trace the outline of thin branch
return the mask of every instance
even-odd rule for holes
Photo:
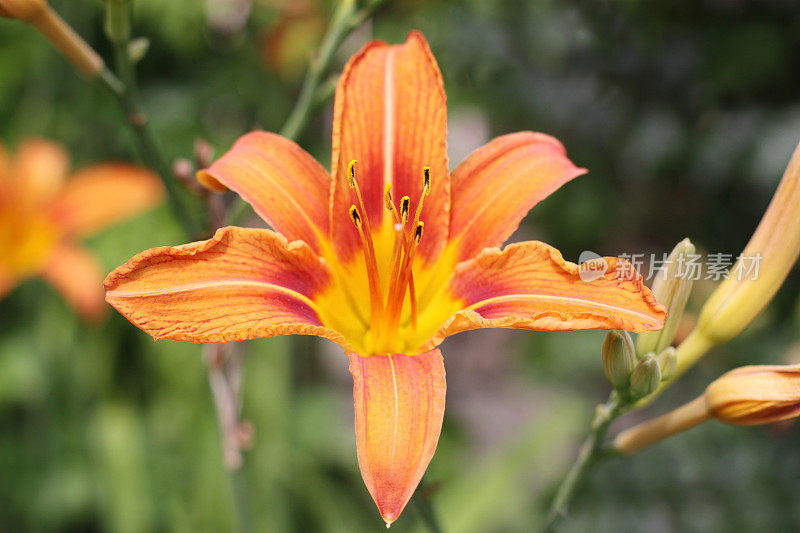
[[[203,232],[185,205],[175,182],[171,166],[161,151],[152,131],[149,126],[147,116],[140,102],[136,79],[135,67],[131,60],[128,49],[129,38],[114,39],[109,36],[114,48],[116,67],[116,74],[105,67],[96,79],[114,95],[123,113],[125,120],[134,135],[140,156],[146,165],[152,168],[159,176],[164,184],[172,211],[190,238],[198,238]],[[127,10],[126,17],[130,17],[130,4],[122,8]],[[121,9],[118,5],[114,9]]]
[[[555,531],[560,520],[565,517],[569,505],[577,489],[590,470],[598,460],[606,455],[604,444],[604,439],[609,426],[622,412],[624,407],[621,403],[617,394],[613,391],[606,403],[598,406],[591,427],[589,434],[580,448],[578,456],[560,484],[555,497],[550,507],[547,518],[541,531],[548,533]]]

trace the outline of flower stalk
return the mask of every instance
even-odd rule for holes
[[[90,79],[95,79],[105,68],[104,60],[43,0],[1,0],[0,5],[0,16],[19,19],[32,25],[64,55],[74,65],[77,70]]]

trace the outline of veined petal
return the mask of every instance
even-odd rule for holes
[[[17,201],[33,205],[40,205],[52,199],[61,187],[69,169],[69,154],[58,144],[42,139],[33,138],[25,141],[17,147],[16,154],[11,171],[12,187],[16,194]]]
[[[520,222],[532,207],[570,180],[585,173],[585,169],[576,167],[567,157],[564,147],[558,140],[545,134],[529,132],[519,132],[498,137],[472,154],[452,172],[452,199],[450,229],[450,238],[459,248],[456,260],[461,261],[474,257],[485,247],[500,246],[517,228]]]
[[[151,171],[142,167],[118,163],[92,165],[80,170],[72,175],[54,201],[52,214],[67,233],[81,236],[86,236],[156,205],[164,196],[163,187],[158,177]]]
[[[436,449],[443,420],[446,387],[443,361],[440,350],[436,349],[413,357],[400,354],[365,357],[349,353],[350,371],[353,376],[355,419],[358,460],[363,479],[384,520],[389,524],[396,520],[408,502],[422,477]]]
[[[226,187],[236,192],[246,201],[251,204],[260,217],[290,240],[304,240],[315,252],[320,253],[320,237],[328,235],[330,180],[329,174],[313,157],[291,140],[269,132],[258,131],[247,134],[240,138],[229,151],[207,169],[198,173],[197,178],[208,187],[219,190]]]
[[[10,184],[10,157],[3,143],[0,141],[0,204],[4,201],[8,193],[8,188]]]
[[[412,31],[404,44],[392,46],[380,41],[370,42],[348,62],[339,81],[334,110],[332,171],[334,182],[331,215],[332,238],[340,258],[345,261],[361,248],[359,237],[349,218],[348,210],[353,201],[347,182],[347,168],[350,160],[357,160],[356,173],[372,228],[378,231],[386,213],[384,202],[384,185],[392,182],[395,203],[405,195],[410,196],[412,211],[418,202],[423,188],[423,166],[431,169],[432,192],[425,200],[422,218],[425,222],[425,236],[420,245],[419,256],[430,261],[440,253],[448,234],[450,191],[446,146],[446,98],[440,71],[425,39],[419,32]]]
[[[105,280],[106,300],[137,326],[157,339],[161,338],[201,343],[238,341],[292,333],[317,335],[345,344],[340,334],[322,325],[313,299],[330,287],[332,277],[325,263],[302,241],[288,242],[283,236],[269,230],[228,227],[218,230],[212,239],[180,246],[156,248],[139,254],[110,274]]]
[[[542,242],[530,241],[511,245],[502,250],[495,248],[486,249],[474,259],[459,263],[449,288],[453,297],[463,302],[463,309],[449,319],[431,341],[431,345],[437,345],[444,337],[466,330],[489,327],[541,330],[619,329],[638,332],[661,329],[666,312],[629,264],[616,258],[607,257],[605,273],[592,281],[582,281],[577,264],[564,261],[559,251]]]
[[[41,276],[57,289],[62,295],[78,312],[85,319],[91,321],[97,321],[105,315],[106,309],[103,296],[102,281],[103,275],[101,267],[95,258],[87,250],[65,243],[57,247],[44,267]]]

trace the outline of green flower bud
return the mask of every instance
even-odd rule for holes
[[[140,37],[132,40],[128,43],[127,50],[130,61],[135,64],[139,62],[146,54],[149,48],[150,43],[148,39],[144,37]]]
[[[666,381],[670,379],[674,376],[677,366],[677,360],[676,349],[670,346],[666,348],[656,357],[661,373],[661,380]]]
[[[621,389],[627,387],[629,382],[630,377],[636,364],[636,357],[633,342],[628,333],[624,331],[610,331],[605,338],[602,349],[602,359],[604,371],[607,378],[615,389]]]
[[[695,247],[688,238],[678,243],[667,258],[666,263],[653,282],[652,291],[657,301],[665,306],[667,310],[667,317],[663,327],[660,331],[648,332],[639,335],[636,346],[638,354],[642,355],[651,352],[659,353],[672,344],[676,332],[688,300],[693,284],[691,269],[687,267],[688,260],[695,254]]]
[[[637,398],[645,397],[655,391],[661,383],[661,371],[658,363],[652,355],[649,354],[642,358],[632,373],[630,380],[630,387],[632,395]]]

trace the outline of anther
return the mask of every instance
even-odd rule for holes
[[[349,212],[352,221],[357,229],[360,229],[362,224],[360,215],[355,205],[351,205]]]
[[[423,169],[424,192],[427,197],[431,192],[430,169],[430,167],[426,166]]]
[[[394,208],[393,201],[391,193],[392,184],[390,183],[386,183],[384,191],[384,200],[386,209],[390,212],[394,212]]]
[[[403,224],[407,221],[409,217],[410,199],[408,196],[403,196],[401,200],[401,217]]]
[[[422,237],[424,225],[424,222],[420,221],[417,226],[415,230],[415,241],[418,246],[420,242]]]
[[[349,187],[352,188],[356,187],[355,176],[355,166],[358,161],[354,159],[349,162],[347,170],[347,182]]]

